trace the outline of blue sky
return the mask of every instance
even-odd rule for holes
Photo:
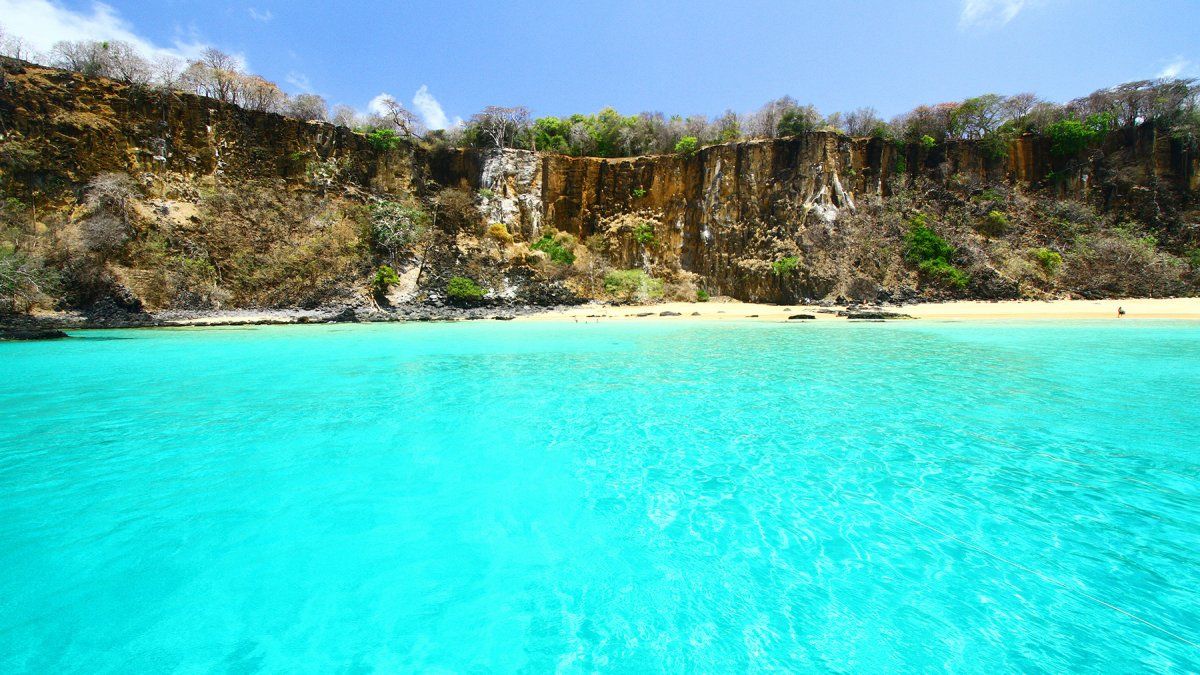
[[[827,113],[870,105],[887,118],[920,104],[954,100],[981,93],[1030,91],[1059,102],[1110,84],[1168,74],[1200,76],[1200,2],[1193,0],[962,0],[826,2],[609,1],[605,2],[319,2],[311,0],[263,0],[203,2],[180,0],[85,2],[70,0],[0,0],[0,24],[36,44],[66,37],[134,38],[144,48],[188,54],[207,44],[242,55],[251,69],[293,92],[308,90],[360,109],[384,91],[409,105],[422,86],[428,94],[417,107],[439,127],[442,118],[466,117],[486,105],[528,105],[536,115],[592,112],[608,104],[628,113],[654,109],[670,113],[717,115],[728,108],[744,113],[786,93]]]

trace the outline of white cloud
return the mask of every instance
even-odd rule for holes
[[[975,27],[993,27],[1002,26],[1008,23],[1018,15],[1028,4],[1028,0],[962,0],[962,8],[959,25],[960,29]]]
[[[195,59],[207,45],[194,36],[177,37],[170,46],[157,45],[136,34],[131,26],[110,6],[97,2],[92,5],[90,11],[75,12],[49,0],[0,0],[0,23],[8,33],[19,36],[39,52],[48,52],[56,42],[67,40],[103,40],[128,42],[144,56],[152,58],[159,56],[171,56],[187,60]]]
[[[1162,78],[1171,79],[1176,78],[1192,69],[1192,63],[1187,59],[1179,55],[1167,65],[1158,73],[1157,77]]]
[[[389,99],[395,100],[390,94],[384,93],[380,93],[369,102],[367,108],[368,112],[380,115],[384,114],[388,111],[383,104]]]
[[[253,7],[249,7],[247,11],[249,15],[253,20],[265,23],[269,22],[274,18],[273,13],[269,10],[259,10]]]
[[[441,105],[429,91],[427,85],[422,85],[413,96],[412,103],[417,113],[422,119],[426,127],[432,130],[444,129],[462,124],[462,119],[456,116],[453,121],[448,118]]]

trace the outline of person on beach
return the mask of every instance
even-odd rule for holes
[[[1125,315],[1125,311],[1122,306],[1119,306],[1117,310],[1117,318],[1121,318]]]

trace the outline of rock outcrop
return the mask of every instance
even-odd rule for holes
[[[167,250],[106,263],[116,281],[136,290],[153,286],[143,279],[167,263],[195,271],[198,259],[212,271],[205,283],[228,286],[226,307],[256,303],[311,306],[332,297],[368,297],[367,282],[379,262],[357,234],[364,205],[377,198],[427,199],[442,189],[457,188],[473,200],[480,222],[460,224],[449,242],[429,249],[429,260],[401,270],[406,302],[460,272],[494,280],[491,298],[549,302],[604,293],[594,271],[551,270],[537,252],[496,249],[483,237],[490,223],[500,223],[518,247],[549,233],[569,233],[614,269],[639,268],[682,289],[757,301],[794,301],[805,297],[873,300],[944,293],[923,280],[901,254],[905,219],[921,209],[945,221],[939,228],[957,247],[959,264],[971,271],[971,285],[955,292],[980,298],[1055,292],[1085,292],[1027,262],[1035,247],[1067,247],[1078,232],[1056,233],[1036,223],[1054,200],[1069,198],[1143,222],[1179,253],[1194,242],[1200,159],[1187,145],[1149,126],[1120,131],[1087,158],[1055,158],[1046,139],[1030,135],[1012,141],[1005,156],[989,156],[978,143],[952,142],[929,148],[825,132],[704,147],[691,156],[670,155],[614,159],[561,156],[517,150],[452,149],[410,141],[382,149],[348,128],[246,110],[194,95],[153,90],[0,59],[0,186],[5,196],[39,208],[28,233],[64,259],[54,233],[78,219],[84,185],[99,173],[120,172],[133,176],[144,191],[148,224],[134,235],[146,251]],[[262,259],[327,275],[300,294],[277,288],[294,276],[280,271],[238,286],[228,280],[235,262],[253,267]],[[1177,272],[1178,285],[1163,285],[1156,277],[1109,280],[1090,293],[1173,292],[1189,287]],[[1008,233],[980,233],[972,223],[996,208],[1011,210],[1017,223]],[[148,305],[175,306],[196,294],[164,291]],[[212,242],[219,225],[237,239],[227,247]],[[336,266],[312,258],[331,251],[343,257]],[[794,273],[779,274],[775,262],[794,259]],[[997,205],[991,187],[1003,188],[1008,204]],[[261,236],[245,231],[263,223]]]

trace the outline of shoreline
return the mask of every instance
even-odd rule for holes
[[[1200,321],[1200,298],[1133,298],[1106,300],[1019,300],[989,301],[967,300],[896,305],[802,305],[777,305],[720,299],[708,302],[669,302],[646,305],[616,305],[597,303],[547,308],[531,307],[491,307],[461,308],[416,306],[384,310],[366,310],[341,307],[308,310],[292,309],[255,309],[198,311],[175,311],[93,319],[80,314],[64,313],[17,316],[0,322],[0,332],[47,329],[84,330],[115,328],[149,328],[350,323],[490,321],[595,323],[699,320],[706,321],[811,322],[880,320],[979,321],[1049,321],[1158,319]],[[1126,312],[1118,318],[1118,307]]]
[[[696,320],[715,321],[792,321],[919,320],[952,321],[1032,320],[1053,321],[1139,319],[1200,320],[1200,298],[1176,298],[1164,299],[1143,298],[1108,300],[1021,300],[987,301],[968,300],[890,305],[851,306],[839,305],[780,305],[735,302],[673,302],[650,305],[611,306],[589,305],[536,313],[517,317],[518,322],[572,321],[581,322]],[[793,319],[796,315],[806,315],[812,318]],[[1118,318],[1118,307],[1126,313]],[[874,316],[877,312],[894,316]]]

